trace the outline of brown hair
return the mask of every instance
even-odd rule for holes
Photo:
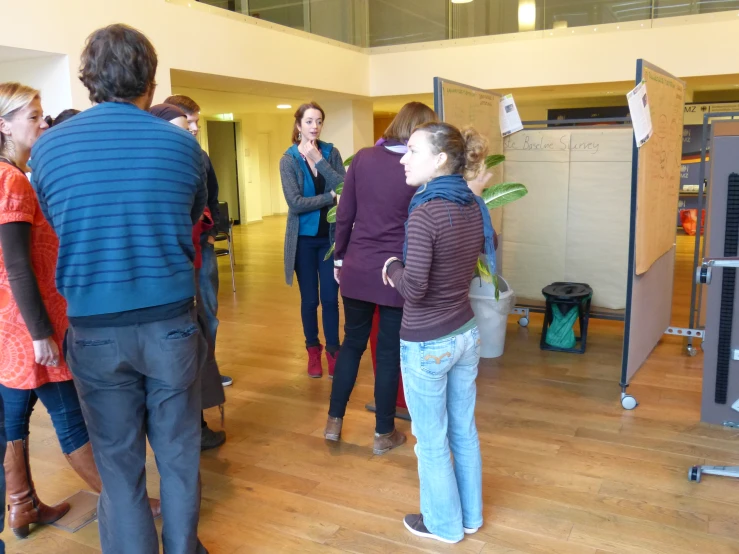
[[[300,144],[298,127],[301,123],[306,111],[310,109],[314,109],[320,111],[323,120],[325,121],[325,113],[323,109],[315,102],[311,101],[311,102],[303,104],[298,108],[294,115],[295,119],[295,123],[293,127],[292,136],[292,140],[293,144]]]
[[[382,138],[386,140],[393,139],[404,143],[408,141],[415,128],[426,123],[437,121],[436,113],[426,105],[420,102],[410,102],[404,105],[383,134]]]
[[[435,154],[445,153],[448,159],[444,169],[450,174],[462,174],[466,180],[470,181],[477,177],[484,168],[484,162],[488,152],[488,140],[470,126],[465,127],[461,130],[445,122],[433,122],[420,125],[415,131],[422,131],[428,134],[428,139]]]
[[[82,53],[79,78],[89,91],[90,100],[95,103],[114,101],[132,101],[150,92],[155,83],[155,77],[158,61],[155,49],[146,36],[134,28],[121,24],[115,24],[95,31],[88,38]]]
[[[0,118],[11,119],[20,110],[26,107],[37,98],[40,98],[40,91],[16,82],[0,83]],[[4,154],[7,147],[7,140],[4,134],[0,131],[0,154]]]
[[[201,110],[200,106],[195,101],[189,97],[184,95],[173,95],[166,98],[163,103],[176,106],[182,110],[187,115],[193,115],[200,112]]]

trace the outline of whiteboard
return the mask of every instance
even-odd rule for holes
[[[626,304],[632,149],[632,128],[569,128],[526,130],[504,139],[505,168],[504,179],[509,182],[521,182],[529,189],[529,195],[503,208],[503,258],[504,276],[521,301],[541,301],[543,287],[558,281],[585,282],[594,289],[593,305],[601,308],[624,309]]]

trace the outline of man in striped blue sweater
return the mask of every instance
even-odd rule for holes
[[[164,550],[169,554],[202,554],[207,552],[197,538],[199,510],[200,396],[199,370],[207,350],[195,317],[192,225],[199,219],[207,200],[206,177],[199,144],[185,131],[147,113],[155,91],[156,52],[144,34],[124,25],[113,25],[91,34],[82,55],[81,79],[95,106],[44,134],[32,151],[33,184],[46,217],[60,240],[56,285],[68,303],[69,326],[66,357],[75,378],[103,486],[98,512],[102,549],[105,554],[159,554],[158,538],[147,499],[145,471],[146,437],[154,450],[160,474]]]

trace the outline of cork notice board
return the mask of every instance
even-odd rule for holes
[[[470,125],[489,140],[489,154],[503,154],[503,140],[501,136],[499,114],[501,94],[472,87],[435,77],[434,83],[435,95],[435,109],[440,119],[459,128]],[[503,177],[502,164],[495,168],[490,184],[501,183]]]
[[[642,77],[646,84],[653,130],[652,138],[639,150],[636,226],[636,257],[635,274],[641,275],[647,272],[653,264],[674,246],[676,233],[675,216],[677,211],[680,179],[685,82],[644,63]]]

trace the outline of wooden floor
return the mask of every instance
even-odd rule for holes
[[[328,446],[322,437],[331,382],[327,379],[313,380],[306,378],[297,289],[284,286],[282,264],[283,219],[277,218],[236,229],[237,294],[231,295],[227,260],[222,257],[218,356],[223,373],[234,376],[234,385],[227,390],[226,446],[202,455],[203,499],[200,535],[211,554],[298,552],[408,553],[421,552],[580,554],[632,553],[699,554],[739,553],[739,481],[707,476],[701,484],[688,483],[687,470],[693,464],[739,465],[737,432],[699,424],[702,357],[686,358],[681,340],[667,338],[637,375],[630,390],[641,404],[634,412],[624,411],[618,402],[622,323],[592,321],[586,356],[540,352],[538,345],[542,318],[535,316],[527,330],[510,318],[505,356],[480,364],[477,415],[484,462],[484,527],[453,547],[411,536],[402,526],[403,514],[418,511],[418,485],[412,436],[408,445],[381,457],[371,455],[373,416],[362,408],[372,397],[372,367],[366,358],[345,421],[344,440],[338,447]],[[39,407],[32,424],[32,464],[38,489],[45,502],[54,502],[78,490],[82,484],[66,466],[44,410]],[[9,553],[99,553],[96,523],[73,535],[49,527],[37,529],[23,544],[4,533]],[[674,324],[684,325],[687,319],[692,239],[680,238]],[[149,488],[157,491],[158,476],[150,454]],[[214,427],[219,419],[215,411],[208,416]],[[409,423],[399,422],[399,428],[409,433]]]

